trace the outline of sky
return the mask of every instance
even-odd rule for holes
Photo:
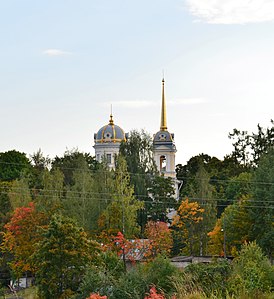
[[[160,129],[161,92],[161,82],[164,72],[168,130],[174,134],[177,149],[176,163],[184,164],[193,156],[203,153],[222,159],[233,150],[228,134],[235,128],[254,132],[258,123],[267,128],[274,113],[274,0],[70,0],[0,0],[0,152],[14,149],[30,155],[41,149],[46,157],[62,156],[66,150],[76,149],[94,155],[93,136],[103,125],[108,123],[111,104],[115,123],[127,131],[143,129],[152,135]]]

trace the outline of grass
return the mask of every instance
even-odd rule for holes
[[[38,299],[37,293],[37,289],[35,287],[32,287],[25,289],[17,292],[17,296],[20,298],[29,299]],[[13,294],[10,294],[3,297],[2,298],[8,299],[17,297]]]

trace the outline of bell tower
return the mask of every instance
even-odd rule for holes
[[[174,140],[174,134],[169,132],[167,128],[167,115],[166,111],[165,90],[165,82],[162,78],[162,91],[161,116],[160,129],[154,136],[153,141],[153,145],[154,159],[156,163],[158,171],[165,177],[170,177],[174,179],[175,195],[177,199],[178,193],[178,182],[176,178],[175,164],[175,160],[176,148]]]

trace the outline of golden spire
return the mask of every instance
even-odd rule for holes
[[[167,125],[166,108],[165,98],[164,89],[164,77],[162,80],[162,104],[161,115],[161,119],[160,130],[162,131],[166,131],[167,129]]]
[[[114,125],[113,117],[112,112],[112,104],[111,106],[111,112],[110,116],[109,125]]]

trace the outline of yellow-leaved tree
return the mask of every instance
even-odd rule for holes
[[[193,254],[193,246],[196,237],[194,233],[195,232],[194,228],[199,222],[203,220],[203,216],[204,210],[197,202],[190,202],[188,198],[182,201],[178,209],[176,214],[173,218],[172,226],[178,237],[178,234],[183,240],[184,246],[183,250],[182,250],[184,254]]]

